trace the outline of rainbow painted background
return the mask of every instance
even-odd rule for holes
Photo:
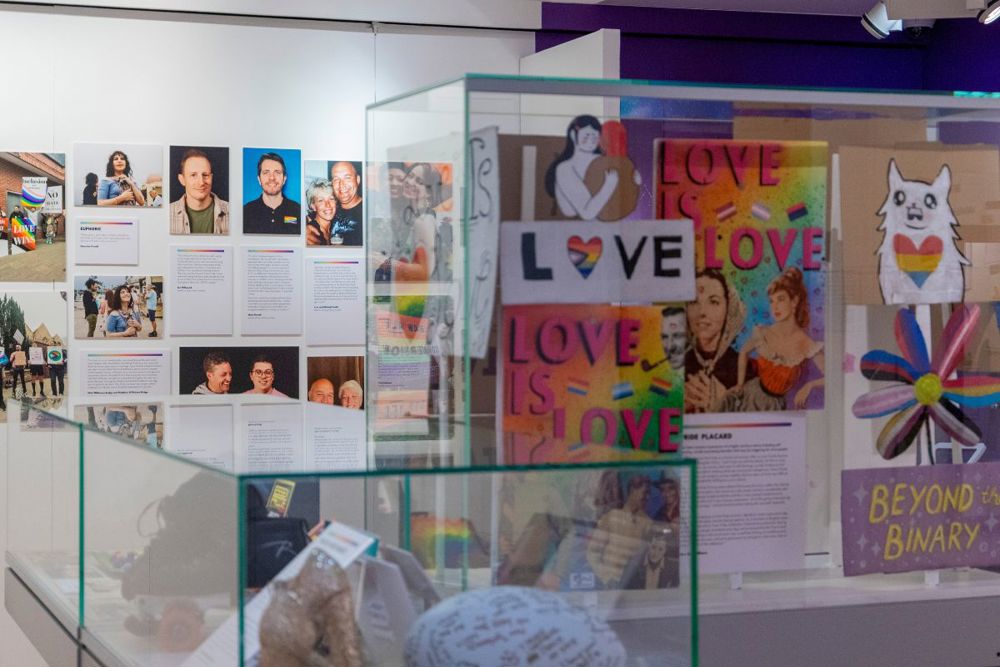
[[[582,442],[580,429],[581,419],[588,409],[597,407],[608,408],[617,415],[623,410],[631,410],[637,417],[643,409],[651,409],[654,415],[641,442],[641,451],[659,451],[658,409],[671,407],[683,410],[683,373],[672,368],[665,358],[660,338],[661,306],[561,305],[505,306],[503,321],[505,347],[509,345],[512,319],[519,316],[525,318],[530,359],[527,363],[510,363],[510,349],[505,350],[503,428],[506,451],[519,463],[559,460],[593,460],[593,442]],[[640,361],[627,365],[617,366],[617,337],[613,337],[592,365],[584,348],[580,346],[573,357],[563,363],[553,364],[542,359],[534,342],[544,321],[554,317],[562,317],[575,322],[590,320],[616,326],[620,319],[634,319],[639,321],[638,343],[631,348]],[[555,394],[555,407],[565,409],[566,436],[560,440],[553,437],[553,414],[532,415],[526,408],[520,415],[511,414],[512,372],[514,368],[530,373],[550,373],[548,385]],[[632,449],[626,430],[619,417],[615,441],[616,446]],[[670,440],[679,449],[682,437],[679,429]],[[672,424],[680,429],[679,416]],[[643,361],[653,368],[644,371]],[[531,394],[527,401],[534,401],[538,398]]]
[[[733,346],[739,352],[755,325],[772,325],[767,287],[781,272],[767,237],[767,230],[799,230],[785,265],[803,268],[802,230],[812,227],[827,230],[826,197],[828,146],[825,142],[805,141],[784,142],[679,140],[663,139],[656,143],[656,218],[668,217],[662,205],[663,200],[676,200],[684,191],[696,195],[696,206],[701,215],[701,224],[695,226],[696,272],[706,267],[706,230],[713,227],[716,233],[715,255],[723,261],[722,272],[729,284],[735,287],[747,309],[747,316]],[[694,145],[724,147],[757,147],[763,143],[780,148],[777,166],[772,171],[779,181],[778,185],[761,185],[760,167],[756,162],[747,166],[742,185],[738,184],[729,167],[717,169],[718,179],[704,185],[692,181],[683,158]],[[824,341],[825,270],[803,270],[805,284],[809,298],[810,322],[807,332],[813,340]],[[741,269],[730,260],[730,244],[732,233],[738,228],[754,228],[763,238],[763,255],[760,263],[752,269]],[[682,183],[661,183],[661,160],[665,150],[673,159],[674,172],[689,177]],[[807,404],[808,409],[822,409],[824,392],[812,391]],[[811,367],[792,391],[815,375]],[[743,257],[749,256],[749,240],[742,239]],[[825,248],[826,231],[817,242]],[[822,261],[825,253],[814,254],[817,261]]]

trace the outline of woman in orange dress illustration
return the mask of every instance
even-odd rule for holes
[[[790,266],[767,286],[773,324],[768,326],[756,326],[739,354],[737,386],[723,400],[723,411],[772,411],[805,408],[810,393],[824,384],[824,366],[823,343],[812,339],[807,332],[809,321],[808,297],[801,270]],[[819,377],[802,384],[790,401],[787,396],[807,372],[811,362],[819,370]],[[758,376],[747,381],[747,365],[751,360]]]

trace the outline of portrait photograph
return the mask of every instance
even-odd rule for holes
[[[363,356],[324,356],[320,357],[308,357],[307,362],[307,397],[309,401],[360,410],[364,410],[364,377],[365,365]]]
[[[301,206],[298,200],[302,191],[301,152],[297,149],[259,148],[243,148],[243,234],[297,235],[301,234]]]
[[[207,395],[220,394],[264,394],[278,397],[299,398],[299,351],[297,347],[263,347],[219,346],[215,347],[181,347],[179,357],[179,390],[181,394]]]
[[[225,147],[187,146],[170,146],[169,153],[168,187],[170,206],[170,234],[205,234],[226,235],[230,233],[229,172],[229,149]]]
[[[305,190],[303,200],[306,218],[306,246],[357,247],[363,246],[363,196],[362,163],[358,161],[332,160],[307,160],[304,164],[304,178]]]
[[[74,182],[72,186],[75,206],[126,207],[157,208],[164,207],[163,148],[157,145],[94,143],[76,143],[74,147]]]

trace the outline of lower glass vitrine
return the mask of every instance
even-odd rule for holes
[[[68,628],[79,629],[81,644],[104,665],[270,665],[263,656],[295,652],[316,659],[355,646],[360,661],[328,664],[425,665],[444,650],[454,660],[482,660],[492,652],[547,651],[569,664],[693,665],[697,662],[696,571],[692,514],[696,486],[693,462],[605,451],[591,461],[547,466],[420,467],[404,458],[377,471],[253,473],[223,470],[16,402],[8,420],[8,566]]]

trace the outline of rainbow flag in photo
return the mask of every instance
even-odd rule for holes
[[[737,211],[734,201],[731,201],[715,209],[716,214],[718,221],[723,221],[736,215]]]
[[[635,392],[631,382],[622,382],[612,386],[612,399],[616,401],[624,399],[633,396]]]
[[[46,199],[47,189],[47,180],[43,177],[22,177],[22,185],[21,198],[20,202],[23,207],[30,209],[36,209],[44,205]]]
[[[808,210],[804,202],[798,202],[786,210],[789,221],[795,221],[808,215]]]
[[[444,567],[462,567],[464,563],[482,561],[484,557],[488,560],[488,551],[468,521],[461,518],[439,518],[435,516],[413,513],[410,520],[411,540],[411,551],[424,568]],[[437,562],[439,551],[443,557],[444,563]]]
[[[20,216],[9,216],[10,233],[14,244],[26,250],[34,250],[36,247],[36,237],[35,239],[36,227],[29,218],[22,219]]]
[[[569,378],[567,382],[567,390],[571,393],[581,396],[587,396],[589,391],[590,385],[587,381],[576,378]]]
[[[763,221],[768,221],[771,217],[771,211],[766,205],[761,202],[754,202],[751,208],[751,213],[754,218]]]
[[[672,389],[672,384],[669,379],[656,377],[651,379],[650,384],[650,391],[665,396],[669,396]]]

